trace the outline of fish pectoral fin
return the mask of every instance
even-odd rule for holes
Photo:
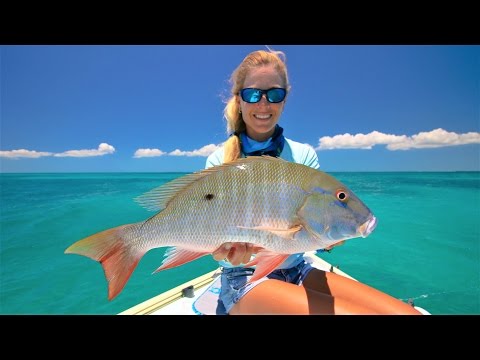
[[[263,249],[258,252],[253,260],[244,265],[246,267],[256,265],[255,271],[251,278],[250,278],[248,282],[251,282],[259,279],[267,275],[271,272],[285,260],[290,254],[280,254],[267,250]]]
[[[292,227],[287,229],[281,229],[263,226],[250,227],[238,226],[238,228],[254,230],[266,231],[283,238],[289,240],[293,240],[296,233],[302,230],[302,225],[296,225]]]
[[[186,263],[194,260],[205,255],[209,254],[209,252],[202,252],[194,251],[187,249],[176,247],[169,247],[164,254],[165,258],[162,262],[162,265],[153,272],[155,273],[167,269],[182,265]]]

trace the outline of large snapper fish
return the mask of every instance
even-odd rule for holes
[[[181,265],[211,253],[226,242],[241,242],[252,243],[257,251],[256,256],[244,266],[256,266],[251,282],[268,274],[292,254],[322,249],[348,239],[368,236],[376,226],[376,218],[369,209],[351,190],[328,174],[304,165],[266,156],[254,156],[240,159],[181,177],[148,192],[136,200],[150,210],[158,210],[157,214],[141,222],[123,225],[100,232],[78,241],[66,249],[64,253],[73,253],[89,257],[101,263],[108,283],[108,299],[113,299],[121,292],[141,258],[152,248],[169,247],[161,265],[155,272]]]

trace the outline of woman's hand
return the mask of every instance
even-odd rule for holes
[[[251,257],[254,252],[254,248],[253,244],[249,243],[235,243],[227,242],[223,244],[212,253],[213,258],[217,261],[224,260],[228,260],[231,264],[235,266],[239,265],[243,262],[245,264],[249,262]]]
[[[241,264],[241,263],[245,264],[249,262],[252,255],[260,250],[262,248],[255,247],[250,243],[237,243],[227,242],[223,244],[212,253],[213,258],[217,261],[225,260],[229,261],[232,265],[237,266]],[[341,245],[345,242],[341,241],[324,249],[326,251],[330,251],[333,247]]]

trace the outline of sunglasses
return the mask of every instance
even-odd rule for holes
[[[281,102],[285,99],[286,95],[286,89],[282,88],[273,88],[266,90],[259,89],[255,88],[245,88],[240,91],[240,93],[242,100],[248,103],[255,103],[259,102],[264,93],[268,102],[273,103],[277,103]]]

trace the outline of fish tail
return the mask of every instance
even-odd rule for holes
[[[117,227],[102,231],[78,241],[65,250],[66,254],[72,253],[88,257],[101,263],[108,283],[108,299],[111,300],[117,296],[122,290],[145,252],[135,248],[126,242],[124,236],[125,232],[125,228],[131,225],[123,225]]]

